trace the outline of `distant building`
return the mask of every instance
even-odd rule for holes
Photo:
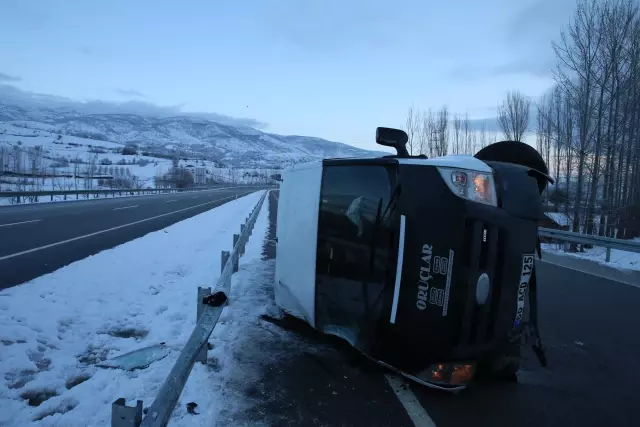
[[[198,167],[196,168],[195,169],[195,173],[194,180],[196,185],[202,185],[206,184],[206,168],[202,167]]]

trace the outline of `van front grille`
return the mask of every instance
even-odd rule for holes
[[[504,230],[497,226],[474,218],[466,218],[465,223],[465,239],[462,256],[463,264],[461,268],[466,271],[466,299],[455,342],[460,349],[469,348],[486,347],[490,345],[494,337],[494,328],[499,308],[502,283],[501,272],[501,266],[504,259]],[[476,290],[478,279],[484,272],[488,275],[491,285],[487,302],[483,305],[478,304],[476,298]]]

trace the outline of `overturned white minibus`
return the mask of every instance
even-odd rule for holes
[[[544,357],[537,332],[537,312],[535,304],[535,263],[538,221],[542,215],[541,193],[551,179],[544,161],[535,149],[524,143],[507,141],[490,145],[473,156],[455,155],[428,159],[424,156],[409,156],[405,147],[407,134],[397,129],[377,128],[376,142],[397,148],[397,154],[378,158],[329,159],[292,166],[282,172],[278,209],[275,296],[280,309],[307,322],[317,330],[343,338],[365,355],[425,385],[456,390],[465,386],[479,371],[513,378],[519,366],[521,344],[532,333],[536,337],[534,348],[544,364]],[[526,302],[531,315],[523,319]]]

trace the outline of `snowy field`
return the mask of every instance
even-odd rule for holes
[[[568,256],[590,260],[607,266],[623,270],[635,270],[640,271],[640,253],[636,253],[612,249],[611,254],[610,262],[606,262],[606,249],[602,247],[594,247],[590,249],[585,249],[585,252],[581,253],[564,252],[564,244],[542,244],[542,250]]]
[[[111,403],[122,396],[130,404],[141,398],[146,408],[150,405],[195,325],[197,286],[213,286],[220,271],[220,250],[231,250],[233,233],[239,233],[241,219],[246,218],[261,196],[262,190],[141,238],[102,252],[27,283],[0,292],[0,426],[110,426]],[[233,275],[230,305],[226,307],[212,336],[213,349],[208,352],[208,366],[196,364],[173,415],[171,426],[214,426],[221,412],[229,414],[243,405],[229,384],[241,382],[251,373],[247,366],[238,367],[234,355],[248,346],[243,338],[245,329],[258,322],[258,317],[267,309],[264,276],[268,263],[261,260],[261,251],[268,225],[268,197],[259,215],[244,255],[240,261],[240,272]],[[97,368],[96,363],[130,351],[164,342],[169,350],[168,356],[141,370],[131,371]],[[187,412],[186,403],[197,402],[196,416]]]
[[[168,173],[173,166],[172,159],[158,157],[153,154],[153,148],[139,148],[135,154],[122,154],[125,144],[114,142],[59,134],[49,130],[47,125],[37,128],[27,128],[14,124],[0,122],[0,191],[31,191],[74,190],[124,188],[155,188],[155,179]],[[278,170],[267,168],[240,168],[222,167],[219,163],[208,160],[189,158],[180,158],[177,163],[179,167],[190,171],[199,185],[210,183],[255,184],[271,182],[270,177]],[[198,177],[196,171],[199,167],[205,169],[204,175]],[[10,175],[17,172],[24,175],[18,176]]]

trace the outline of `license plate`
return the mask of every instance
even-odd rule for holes
[[[517,305],[517,309],[514,323],[514,327],[519,326],[523,318],[525,302],[530,279],[533,272],[534,264],[534,254],[525,254],[522,258],[521,276],[518,288]]]

